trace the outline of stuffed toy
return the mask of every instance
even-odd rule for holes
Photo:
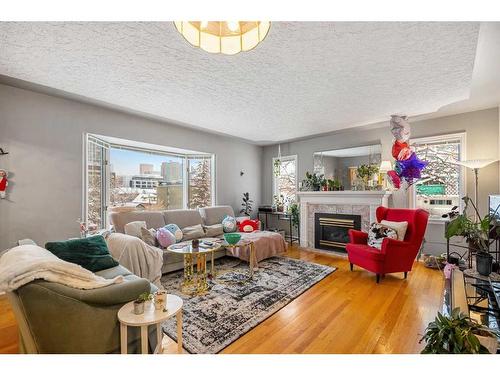
[[[7,172],[6,170],[0,169],[0,199],[2,199],[6,198],[6,190],[8,185]]]
[[[169,224],[163,227],[174,235],[176,242],[178,242],[182,241],[183,235],[182,231],[177,224]]]
[[[259,230],[260,225],[260,221],[258,220],[253,220],[247,219],[240,222],[238,222],[238,228],[239,232],[244,232],[249,233],[254,231]]]
[[[231,216],[227,215],[226,215],[222,222],[223,229],[224,233],[229,233],[236,232],[238,228],[237,227],[237,223],[235,218]]]
[[[166,248],[171,245],[176,243],[177,242],[176,238],[173,233],[169,230],[164,227],[157,230],[156,231],[156,238],[159,244],[162,248]]]

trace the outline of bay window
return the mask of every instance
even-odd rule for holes
[[[141,144],[138,148],[138,143],[104,136],[86,135],[85,164],[84,218],[90,230],[101,229],[108,227],[107,218],[108,212],[139,209],[152,210],[160,210],[204,207],[215,204],[215,155],[156,145]]]

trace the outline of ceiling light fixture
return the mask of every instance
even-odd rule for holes
[[[270,26],[270,22],[266,21],[175,21],[174,23],[176,28],[190,44],[211,53],[220,53],[229,55],[233,55],[243,51],[248,51],[254,48],[267,36]]]

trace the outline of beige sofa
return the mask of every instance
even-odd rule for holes
[[[230,206],[214,206],[197,209],[179,210],[151,211],[142,211],[112,212],[110,215],[110,221],[116,232],[124,233],[124,227],[127,223],[135,221],[145,221],[147,228],[159,228],[172,223],[176,224],[182,229],[186,227],[199,224],[206,225],[220,224],[226,215],[234,217],[234,209]],[[163,261],[162,274],[183,268],[183,256],[171,253],[163,250]],[[214,254],[216,259],[226,255],[226,249],[221,249]],[[261,232],[263,237],[265,236],[267,232]]]

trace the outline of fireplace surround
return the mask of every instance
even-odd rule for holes
[[[332,214],[330,213],[315,213],[315,237],[315,248],[325,250],[346,252],[345,248],[347,243],[349,242],[348,231],[350,229],[361,230],[361,215]]]
[[[361,217],[361,230],[368,231],[370,223],[376,221],[376,209],[380,206],[389,206],[390,191],[301,191],[297,193],[300,204],[300,245],[307,248],[323,250],[315,245],[315,213],[322,213],[333,214],[358,215]],[[329,252],[338,250],[331,249]]]

